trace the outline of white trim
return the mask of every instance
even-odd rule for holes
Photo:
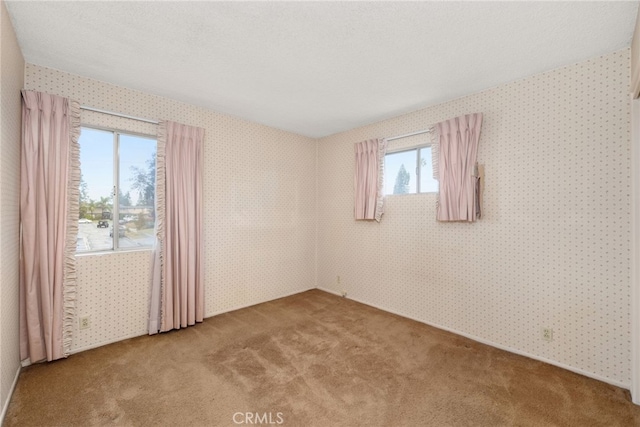
[[[430,143],[421,143],[421,144],[413,146],[407,147],[403,147],[390,150],[386,150],[386,154],[394,154],[411,151],[423,148],[431,147],[433,145]]]
[[[71,350],[70,354],[75,354],[107,345],[112,344],[133,338],[149,335],[145,326],[145,330],[140,332],[116,338],[117,339],[108,340]],[[234,307],[229,309],[218,311],[211,314],[205,314],[205,319],[218,315],[261,304],[294,295],[316,289],[315,286],[307,289],[295,291],[290,293],[267,300]]]
[[[219,311],[214,312],[210,314],[205,314],[205,318],[209,318],[218,315],[231,312],[261,304],[272,301],[298,294],[312,290],[317,288],[315,287],[311,287],[303,290],[299,290],[279,296],[266,300],[258,302],[246,304],[246,305],[235,306],[231,308]]]
[[[112,134],[112,140],[111,142],[113,150],[112,158],[113,162],[112,171],[113,188],[112,195],[112,209],[111,216],[113,236],[113,244],[111,249],[104,249],[86,250],[79,252],[76,249],[76,243],[75,239],[73,244],[74,252],[74,256],[78,256],[109,253],[119,253],[153,249],[153,245],[146,246],[126,247],[120,247],[119,234],[115,232],[119,226],[120,204],[118,194],[121,189],[120,182],[120,144],[121,136],[129,136],[156,142],[156,154],[158,151],[158,135],[152,135],[127,131],[113,128],[91,125],[79,124],[79,133],[83,129],[87,129]],[[86,107],[79,107],[93,111],[100,111]],[[154,205],[154,213],[157,218],[157,210]],[[73,224],[77,227],[77,221]]]
[[[21,371],[21,366],[18,366],[14,379],[10,388],[6,399],[3,403],[2,411],[0,415],[0,426],[3,425],[4,421],[8,408],[10,402]]]
[[[112,200],[112,223],[111,228],[112,246],[112,250],[117,251],[119,248],[120,220],[119,204],[120,186],[120,133],[112,130],[113,141],[112,139],[113,157],[112,173],[113,181],[113,190],[111,198]],[[155,206],[154,208],[154,218],[155,216]],[[157,149],[157,140],[156,142],[156,151]]]
[[[432,132],[433,128],[434,127],[430,127],[430,128],[423,130],[410,133],[398,136],[383,138],[387,140],[387,141],[391,141],[404,138],[413,136]]]
[[[493,347],[536,360],[565,369],[579,374],[588,377],[625,389],[629,389],[629,384],[617,381],[561,363],[557,361],[535,355],[507,346],[502,345],[482,338],[434,323],[429,322],[409,316],[405,314],[384,308],[377,305],[365,302],[355,298],[351,298],[347,296],[347,298],[362,304],[424,324],[462,336],[470,339]],[[338,295],[335,291],[319,287],[318,290],[324,291],[333,294]]]
[[[110,255],[127,253],[136,252],[145,252],[143,251],[151,252],[153,248],[152,246],[143,246],[145,247],[140,247],[124,248],[116,250],[100,250],[92,251],[78,252],[74,255],[79,258],[85,257],[98,256],[106,256]]]
[[[385,194],[384,197],[391,196],[402,196],[422,194],[437,194],[439,191],[421,191],[420,184],[422,179],[420,162],[421,156],[421,150],[428,148],[431,149],[432,162],[433,164],[434,146],[432,143],[422,143],[420,144],[408,147],[403,147],[390,150],[386,150],[384,157],[384,162],[386,162],[386,156],[414,151],[416,155],[416,166],[414,171],[416,179],[416,191],[402,194]],[[436,181],[438,181],[433,177],[428,177]],[[439,188],[439,181],[438,186]]]
[[[319,187],[319,142],[320,141],[316,140],[315,161],[315,203],[314,208],[315,216],[314,253],[314,283],[313,288],[317,288],[318,284],[318,279],[319,239],[319,193],[318,191]]]
[[[80,109],[108,115],[129,119],[148,123],[158,125],[159,123],[158,121],[150,119],[133,116],[119,113],[100,109],[95,108],[87,106],[80,106]]]
[[[640,288],[640,100],[631,99],[631,106],[631,220],[631,256],[630,260],[631,266],[631,278],[630,282],[631,304],[631,385],[630,389],[633,403],[640,406]]]
[[[142,336],[147,335],[146,329],[144,332],[138,333],[128,335],[111,340],[102,341],[98,343],[96,343],[83,347],[78,348],[71,350],[70,355],[93,349],[107,345],[117,343],[125,340]]]
[[[103,131],[103,132],[125,134],[129,136],[134,136],[142,138],[157,140],[157,134],[150,134],[132,131],[126,130],[125,129],[108,127],[91,124],[87,124],[81,121],[80,128],[87,128],[92,130]]]
[[[327,288],[321,287],[317,287],[316,289],[341,297],[343,297],[343,295],[340,294],[340,292]],[[349,296],[344,296],[346,298]],[[387,310],[382,310],[385,311]],[[422,321],[421,323],[423,323]]]

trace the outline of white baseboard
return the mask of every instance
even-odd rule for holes
[[[6,399],[4,403],[3,401],[2,411],[0,415],[0,426],[3,425],[7,410],[17,383],[18,378],[21,371],[21,366],[18,366],[14,379],[10,388]]]
[[[631,239],[631,278],[630,282],[631,294],[631,378],[631,394],[633,403],[640,406],[640,285],[640,198],[638,194],[640,190],[640,100],[631,99],[631,193]]]
[[[86,346],[74,349],[70,351],[70,354],[76,354],[85,351],[111,344],[128,339],[147,335],[147,330],[141,332],[119,337],[115,339],[103,341]],[[226,313],[249,307],[271,301],[287,297],[314,289],[315,287],[296,291],[272,298],[268,300],[252,303],[215,312],[205,314],[205,318],[209,318],[217,315]]]
[[[93,349],[107,345],[122,341],[128,339],[146,335],[146,331],[141,333],[136,333],[116,338],[117,339],[103,341],[86,346],[70,350],[70,355]]]
[[[461,331],[437,324],[419,319],[363,301],[347,296],[347,298],[362,304],[372,307],[412,320],[443,330],[447,331],[496,348],[536,360],[568,370],[593,379],[626,389],[630,389],[630,384],[616,381],[569,365],[564,364],[555,360],[549,359],[507,346],[490,341]],[[328,288],[318,287],[318,290],[324,291],[342,297],[339,293]]]
[[[317,289],[325,292],[333,294],[337,296],[343,297],[339,292],[331,289],[322,287],[318,287]],[[347,294],[346,298],[347,298],[351,299]],[[368,305],[370,304],[367,304],[363,303],[363,304]],[[385,311],[389,311],[387,310],[382,310]],[[361,301],[356,301],[358,302],[360,302]],[[423,323],[425,322],[420,322]],[[353,300],[355,301],[357,300]],[[403,317],[405,317],[404,315]]]
[[[317,288],[315,287],[311,287],[307,289],[298,290],[282,295],[263,301],[237,306],[223,310],[205,314],[205,318],[209,318],[217,315],[226,313],[246,308],[268,302],[298,294],[312,290]]]

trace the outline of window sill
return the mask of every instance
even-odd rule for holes
[[[137,248],[114,250],[108,250],[100,251],[84,252],[76,253],[75,256],[80,257],[98,256],[111,255],[122,254],[140,252],[151,252],[153,248],[151,247],[146,247],[142,248]]]
[[[419,193],[414,193],[394,194],[385,195],[384,198],[390,197],[407,196],[426,195],[436,195],[439,193],[437,192],[423,192]]]

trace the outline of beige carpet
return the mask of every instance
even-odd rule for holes
[[[65,360],[28,367],[22,372],[5,419],[5,426],[77,426],[100,425],[158,426],[226,426],[249,425],[326,426],[640,426],[640,407],[632,405],[628,391],[546,364],[500,350],[318,290],[308,292],[210,318],[194,327],[153,337],[144,336],[76,354]]]

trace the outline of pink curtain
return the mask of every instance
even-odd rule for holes
[[[75,257],[79,210],[79,190],[80,176],[78,139],[80,131],[80,109],[78,103],[62,97],[31,91],[23,91],[21,173],[21,249],[20,272],[20,345],[21,359],[33,362],[45,360],[49,361],[69,356],[75,309],[76,266]]]
[[[163,120],[159,127],[157,166],[157,208],[156,229],[157,241],[153,263],[154,268],[150,307],[149,334],[187,327],[203,320],[204,308],[202,217],[202,166],[204,133],[203,129]]]
[[[436,129],[436,144],[433,148],[434,158],[434,177],[439,180],[439,190],[437,214],[437,221],[466,221],[473,222],[480,216],[479,193],[479,180],[476,161],[481,127],[483,117],[481,113],[475,113],[454,118],[437,124]]]
[[[387,142],[385,139],[373,139],[354,144],[355,154],[355,166],[354,189],[355,193],[354,206],[355,220],[375,220],[380,222],[383,211],[383,187],[384,157],[386,152]]]

